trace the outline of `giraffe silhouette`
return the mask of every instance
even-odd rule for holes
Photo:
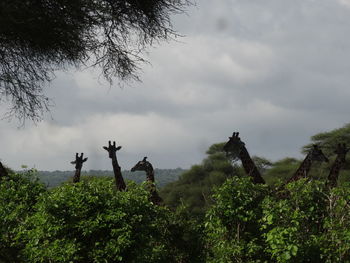
[[[76,155],[75,160],[71,162],[71,164],[75,164],[75,173],[73,179],[73,183],[78,183],[80,180],[80,176],[82,167],[84,162],[86,162],[88,158],[84,158],[83,160],[83,154],[82,152],[80,158],[77,152]]]
[[[344,165],[346,161],[346,155],[347,153],[350,149],[346,147],[346,143],[340,144],[340,142],[337,146],[336,150],[333,152],[337,154],[336,158],[331,167],[330,172],[327,179],[326,185],[330,188],[336,187],[339,175],[340,169],[343,168]]]
[[[299,167],[292,177],[287,180],[285,184],[287,184],[291,182],[296,181],[302,178],[306,178],[308,175],[311,168],[312,163],[315,161],[323,162],[328,162],[328,158],[324,155],[322,151],[318,146],[319,145],[313,145],[312,149],[310,150],[303,161],[300,165]]]
[[[159,205],[161,204],[163,200],[162,199],[159,195],[156,189],[155,182],[154,171],[153,167],[151,163],[147,161],[147,157],[144,157],[142,161],[137,162],[135,166],[131,168],[131,172],[138,171],[145,171],[146,173],[146,181],[147,181],[150,188],[150,194],[151,192],[150,201],[157,205]]]
[[[234,132],[232,136],[233,137],[229,137],[229,141],[225,144],[223,148],[227,155],[229,154],[229,153],[235,157],[238,157],[241,161],[244,169],[247,174],[252,177],[253,182],[256,184],[265,184],[265,182],[256,166],[254,162],[251,158],[245,146],[245,143],[241,141],[240,137],[238,132]]]
[[[121,191],[125,191],[126,189],[126,185],[122,176],[121,169],[118,163],[116,155],[116,152],[122,148],[121,146],[116,147],[116,144],[114,140],[112,145],[110,140],[108,143],[108,147],[104,146],[103,147],[108,153],[112,161],[112,165],[115,178],[115,182],[118,190]]]

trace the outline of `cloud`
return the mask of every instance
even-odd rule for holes
[[[156,167],[187,167],[201,161],[207,148],[213,143],[223,141],[234,131],[239,131],[251,154],[264,156],[275,160],[287,156],[301,157],[300,148],[309,141],[309,137],[319,132],[339,127],[348,122],[348,103],[350,96],[348,70],[350,66],[350,38],[348,33],[350,21],[348,1],[312,0],[281,1],[277,0],[258,1],[230,0],[201,0],[197,7],[189,10],[188,16],[175,16],[175,28],[186,37],[150,49],[148,58],[152,65],[143,65],[141,75],[142,82],[120,89],[117,85],[110,87],[99,76],[96,70],[60,72],[47,92],[55,101],[56,105],[52,110],[53,119],[48,118],[37,126],[29,125],[19,131],[13,124],[1,123],[0,157],[14,167],[24,164],[36,164],[39,169],[73,169],[69,163],[77,151],[86,153],[89,158],[86,169],[111,169],[110,161],[101,147],[109,140],[115,140],[124,147],[118,156],[123,167],[127,168],[144,156],[148,155]]]
[[[339,3],[344,6],[350,8],[350,1],[348,0],[338,0]]]

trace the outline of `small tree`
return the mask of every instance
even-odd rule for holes
[[[212,203],[212,191],[215,186],[219,186],[224,183],[226,179],[238,173],[238,169],[235,169],[222,150],[224,143],[220,143],[218,144],[214,144],[207,150],[208,157],[204,159],[200,165],[194,165],[187,171],[182,174],[178,180],[167,185],[160,190],[160,194],[163,199],[165,204],[173,208],[180,206],[184,203],[194,216],[199,218],[203,218],[205,212]]]

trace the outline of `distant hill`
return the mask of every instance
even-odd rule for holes
[[[74,174],[74,171],[38,171],[37,176],[46,186],[50,188],[58,186],[64,182],[71,180]],[[179,176],[187,170],[181,168],[171,169],[159,169],[155,168],[155,179],[158,187],[162,187],[171,182],[178,180]],[[124,170],[122,172],[124,179],[128,180],[132,180],[138,183],[145,181],[146,177],[146,173],[138,171],[134,172]],[[108,176],[113,177],[113,171],[103,170],[90,170],[88,171],[82,171],[81,174],[82,177],[87,176]]]

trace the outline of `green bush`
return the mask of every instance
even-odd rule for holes
[[[262,202],[263,216],[260,221],[261,225],[262,234],[265,238],[266,246],[265,250],[271,255],[271,259],[277,262],[322,262],[320,257],[321,251],[320,242],[320,236],[323,230],[323,221],[326,216],[326,204],[325,196],[326,190],[323,182],[317,181],[306,181],[306,178],[286,185],[284,190],[265,197],[264,201]]]
[[[200,262],[191,259],[200,258],[200,254],[195,256],[194,251],[199,251],[198,246],[195,242],[198,230],[181,216],[172,214],[167,208],[156,206],[149,201],[149,193],[142,187],[130,182],[126,192],[120,192],[115,189],[113,180],[105,178],[97,178],[75,184],[65,184],[45,194],[35,206],[36,212],[26,221],[26,230],[21,232],[20,237],[26,244],[22,254],[30,262],[72,262],[76,263],[103,262],[188,262],[183,259],[189,259],[193,262]]]
[[[19,256],[21,250],[24,246],[22,242],[16,238],[18,233],[22,231],[23,225],[28,216],[32,215],[35,211],[34,207],[40,197],[46,190],[44,186],[36,180],[33,179],[34,170],[30,170],[22,174],[17,174],[10,171],[9,176],[4,178],[0,178],[0,262],[22,262]]]
[[[310,262],[350,262],[350,185],[338,187],[331,190],[327,189],[322,181],[308,181],[304,179],[286,185],[284,189],[279,191],[269,190],[267,186],[253,184],[249,178],[231,178],[216,191],[214,197],[216,201],[212,207],[207,213],[205,225],[207,252],[207,262],[277,262],[281,263]]]
[[[262,217],[262,213],[261,202],[268,193],[268,189],[266,185],[257,184],[253,184],[250,177],[243,177],[241,178],[235,177],[227,180],[220,188],[216,190],[214,195],[215,203],[211,209],[207,212],[205,225],[208,250],[208,255],[207,262],[262,262],[260,260],[265,258],[264,251],[264,244],[260,230],[260,226],[259,221]]]
[[[329,263],[336,262],[350,262],[350,189],[350,184],[348,183],[340,187],[332,189],[332,191],[326,195],[327,209],[327,216],[323,223],[323,232],[321,236],[321,255],[322,261]]]
[[[113,180],[97,179],[75,184],[66,184],[53,190],[42,197],[35,207],[37,211],[27,222],[27,230],[22,233],[22,237],[27,243],[23,253],[29,262],[136,262],[141,259],[145,262],[159,262],[167,255],[163,243],[156,241],[162,234],[157,224],[166,218],[163,210],[151,204],[148,200],[148,193],[141,188],[134,185],[129,185],[129,192],[120,192],[115,189]]]

